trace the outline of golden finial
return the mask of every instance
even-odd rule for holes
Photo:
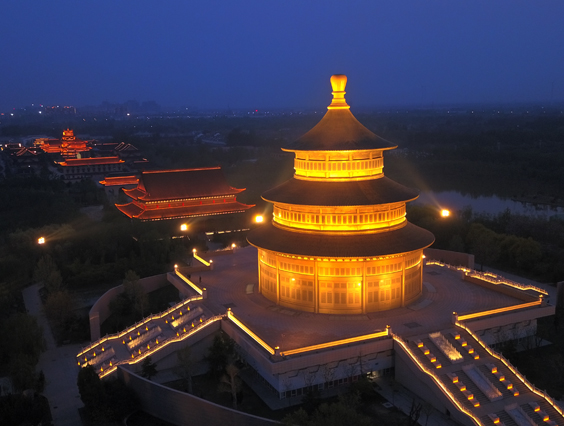
[[[330,109],[350,109],[350,106],[346,102],[345,98],[344,98],[347,79],[346,75],[339,74],[331,76],[331,83],[333,91],[333,99],[331,105],[326,108]]]

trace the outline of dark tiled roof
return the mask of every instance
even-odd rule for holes
[[[245,189],[237,189],[228,185],[220,167],[212,168],[156,171],[147,171],[143,172],[140,178],[138,187],[130,190],[124,190],[125,193],[132,198],[144,201],[153,201],[194,198],[211,196],[232,195],[242,192]]]
[[[117,157],[94,157],[92,158],[73,158],[67,159],[63,162],[58,164],[64,167],[85,166],[92,165],[96,165],[117,164],[125,162]]]
[[[309,181],[293,178],[265,192],[261,197],[267,201],[290,204],[320,206],[355,206],[381,204],[412,201],[418,197],[418,192],[395,182],[385,176],[381,178],[359,181],[337,182]]]
[[[106,186],[123,185],[127,185],[138,184],[138,177],[134,175],[130,175],[132,176],[106,176],[104,180],[99,182],[102,185]]]
[[[143,221],[150,220],[159,220],[191,217],[198,216],[207,216],[223,214],[229,214],[243,212],[254,206],[248,205],[237,202],[231,203],[195,206],[163,208],[146,210],[140,205],[134,202],[123,205],[115,205],[119,210],[129,217],[138,219]]]
[[[349,109],[330,109],[324,116],[318,124],[296,141],[283,149],[291,151],[332,150],[386,149],[392,149],[397,147],[397,145],[378,136],[369,130],[356,119]]]
[[[260,226],[250,232],[247,239],[249,243],[256,247],[283,253],[296,255],[318,257],[366,257],[386,255],[408,252],[428,247],[434,242],[433,234],[408,222],[404,227],[392,231],[368,234],[350,235],[327,234],[312,232],[295,232],[281,229],[269,223]]]

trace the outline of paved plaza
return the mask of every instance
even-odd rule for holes
[[[336,315],[308,313],[278,306],[258,293],[257,249],[250,246],[236,250],[236,254],[214,257],[214,270],[201,273],[202,281],[200,285],[207,288],[208,297],[204,302],[206,308],[214,314],[222,314],[230,307],[234,314],[272,347],[278,346],[283,351],[370,333],[385,329],[387,324],[391,326],[393,332],[405,338],[450,327],[452,323],[452,312],[465,313],[509,306],[523,301],[462,280],[462,273],[437,266],[425,266],[423,274],[423,294],[416,302],[406,307],[363,315]],[[194,281],[198,283],[198,277],[193,276]]]

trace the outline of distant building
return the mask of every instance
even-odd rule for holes
[[[88,144],[88,142],[77,138],[74,134],[73,130],[67,128],[67,129],[63,131],[63,135],[61,139],[50,139],[40,138],[35,140],[34,145],[39,147],[45,152],[49,154],[59,154],[64,158],[80,158],[84,156],[84,154],[92,149]]]
[[[15,169],[17,169],[20,173],[25,174],[37,174],[41,170],[42,166],[40,159],[40,155],[34,150],[30,149],[26,147],[22,147],[21,149],[11,155],[10,158]]]
[[[56,163],[61,173],[63,180],[70,182],[75,182],[84,179],[99,179],[110,173],[123,172],[125,162],[116,156],[111,157],[79,158],[70,158],[58,163]]]
[[[138,186],[133,189],[124,189],[124,193],[133,200],[127,204],[116,204],[117,208],[128,217],[142,221],[155,221],[194,217],[210,216],[240,213],[244,212],[254,206],[240,203],[236,199],[236,195],[245,190],[234,188],[228,185],[220,167],[209,168],[155,171],[145,171],[140,176]]]

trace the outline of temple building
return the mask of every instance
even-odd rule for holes
[[[62,139],[37,139],[34,143],[34,145],[40,147],[45,152],[49,154],[60,154],[64,159],[73,158],[80,158],[84,155],[82,154],[92,150],[87,141],[80,140],[76,137],[73,130],[67,128],[67,129],[63,131]]]
[[[76,182],[85,179],[95,179],[100,178],[110,173],[116,173],[124,170],[125,161],[121,160],[118,156],[113,157],[76,158],[68,158],[61,162],[56,163],[63,179],[67,182]]]
[[[117,208],[128,217],[142,221],[152,221],[242,213],[254,206],[243,204],[236,200],[236,195],[245,190],[231,187],[227,182],[220,167],[207,168],[157,171],[146,171],[141,173],[137,187],[130,189],[124,189],[124,193],[133,200],[128,204],[116,204]]]
[[[102,180],[98,182],[104,189],[105,194],[109,201],[113,203],[118,201],[120,194],[123,194],[120,189],[132,189],[138,186],[139,179],[137,175],[133,174],[129,174],[125,175],[120,174],[118,175],[108,175]]]
[[[273,204],[272,221],[252,231],[248,238],[249,243],[258,248],[259,289],[265,297],[282,306],[309,312],[339,314],[357,314],[404,307],[418,298],[422,292],[422,266],[423,250],[435,241],[431,233],[408,222],[406,218],[406,203],[417,198],[418,193],[395,182],[384,176],[383,152],[397,146],[376,135],[361,124],[353,115],[344,98],[347,79],[345,75],[333,75],[331,79],[333,99],[327,113],[316,126],[284,150],[295,154],[293,178],[263,194],[262,198]]]
[[[201,362],[212,343],[211,336],[221,331],[231,338],[243,372],[240,376],[272,410],[287,409],[290,405],[301,404],[305,395],[335,396],[335,387],[347,386],[363,378],[376,381],[374,389],[411,417],[418,398],[405,394],[398,400],[395,387],[377,378],[392,374],[397,382],[441,413],[442,420],[467,426],[522,425],[564,425],[564,412],[558,402],[529,382],[507,359],[493,349],[510,341],[526,349],[538,343],[537,319],[555,315],[556,288],[541,284],[515,282],[493,272],[474,271],[474,255],[430,248],[434,235],[406,221],[405,205],[419,194],[383,176],[383,153],[397,146],[375,135],[355,119],[344,99],[346,76],[331,77],[334,98],[325,117],[310,131],[283,150],[295,154],[295,177],[264,193],[262,198],[273,204],[272,220],[252,230],[247,238],[251,246],[201,253],[195,249],[190,267],[176,266],[167,274],[140,280],[145,288],[171,283],[185,298],[177,304],[118,333],[102,337],[100,324],[109,318],[111,297],[102,296],[89,311],[92,343],[77,354],[77,367],[93,366],[101,378],[114,375],[137,394],[143,410],[172,424],[235,424],[270,425],[273,421],[227,408],[166,386],[168,372],[153,381],[142,377],[143,363],[148,357],[173,373],[179,362],[178,351],[189,347]],[[202,215],[218,215],[251,208],[236,201],[235,196],[243,190],[230,188],[219,168],[142,173],[137,188],[123,191],[134,201],[117,207],[129,217],[147,221]]]

